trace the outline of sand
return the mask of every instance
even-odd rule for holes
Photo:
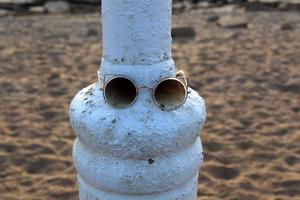
[[[194,27],[196,34],[195,39],[175,38],[173,48],[174,58],[179,68],[186,70],[190,77],[190,85],[198,91],[206,99],[208,116],[207,123],[201,135],[205,152],[205,162],[201,169],[199,181],[199,200],[215,200],[219,199],[238,200],[260,200],[269,199],[275,200],[300,199],[300,14],[288,12],[262,12],[243,13],[248,19],[248,28],[229,29],[218,26],[214,19],[215,11],[208,9],[197,10],[174,17],[174,27],[187,26]],[[1,17],[0,26],[0,200],[71,200],[78,199],[76,173],[72,163],[71,150],[74,137],[68,121],[68,106],[73,96],[82,88],[97,81],[97,70],[101,57],[101,31],[98,13],[85,15],[61,15]],[[292,27],[281,31],[280,26],[288,21]]]

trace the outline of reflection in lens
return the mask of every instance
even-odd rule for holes
[[[173,110],[178,108],[183,105],[185,101],[187,96],[186,87],[183,83],[183,82],[177,79],[170,78],[163,81],[159,83],[154,92],[154,99],[157,105],[161,107],[164,110]]]
[[[134,84],[129,78],[123,77],[115,77],[108,81],[104,89],[104,94],[105,98],[110,105],[117,108],[125,108],[130,106],[133,104],[137,97],[137,92],[136,88]]]

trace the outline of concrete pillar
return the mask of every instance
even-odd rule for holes
[[[188,87],[188,95],[186,101],[180,108],[168,111],[161,108],[154,102],[152,88],[162,79],[176,76],[176,69],[171,56],[171,0],[102,0],[103,41],[104,45],[102,62],[99,71],[99,82],[89,86],[80,91],[73,99],[70,108],[70,120],[77,137],[73,149],[73,156],[78,175],[80,200],[197,200],[198,171],[203,159],[201,141],[199,135],[206,119],[204,100],[195,91]],[[102,90],[109,78],[120,75],[129,77],[138,86],[136,99],[130,107],[120,109],[112,106],[108,103]]]

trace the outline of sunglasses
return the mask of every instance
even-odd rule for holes
[[[168,111],[174,110],[180,108],[185,102],[187,98],[188,94],[188,79],[185,75],[183,71],[179,71],[176,73],[176,77],[171,77],[160,80],[154,87],[146,86],[137,86],[135,82],[128,76],[111,74],[105,74],[104,77],[103,85],[101,88],[105,101],[111,106],[115,108],[122,109],[128,108],[133,105],[136,101],[138,97],[140,89],[147,89],[152,90],[152,97],[156,105],[163,110]]]

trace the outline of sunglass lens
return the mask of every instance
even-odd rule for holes
[[[185,101],[187,96],[187,91],[186,93],[187,88],[183,82],[177,79],[167,79],[157,84],[159,85],[155,88],[154,95],[154,99],[157,105],[163,109],[164,110],[173,110],[178,108],[183,105]]]
[[[104,95],[107,102],[112,106],[118,108],[126,108],[132,105],[136,99],[137,95],[137,90],[134,83],[129,79],[125,77],[115,77],[108,81],[104,89]]]

